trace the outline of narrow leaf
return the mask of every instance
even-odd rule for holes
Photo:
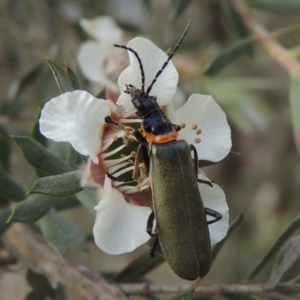
[[[25,199],[25,194],[23,190],[18,184],[14,182],[7,172],[0,166],[0,195],[5,199],[8,201],[20,201],[24,199]]]
[[[77,77],[76,75],[69,67],[66,63],[64,63],[65,71],[68,76],[72,86],[73,91],[75,90],[79,90],[80,88],[79,82]]]
[[[155,268],[165,261],[160,255],[156,255],[154,259],[149,256],[149,251],[146,252],[135,259],[122,270],[113,277],[112,280],[116,282],[124,282],[122,283],[129,282],[127,283],[141,281],[143,277],[153,269]]]
[[[238,38],[244,38],[249,35],[249,32],[243,20],[239,14],[237,13],[235,9],[230,2],[231,1],[220,1],[221,5],[223,9],[224,14],[229,25],[231,29],[230,31],[235,33],[237,39]],[[252,46],[251,49],[249,48],[248,50],[252,50]]]
[[[39,124],[40,114],[41,112],[40,107],[38,110],[36,119],[34,124],[32,128],[30,136],[35,140],[41,144],[41,145],[46,146],[47,142],[47,138],[43,135],[42,135],[40,131]]]
[[[10,138],[5,129],[3,126],[0,126],[0,162],[6,171],[9,171],[10,163],[10,155],[11,149]]]
[[[254,38],[251,36],[244,38],[237,41],[230,46],[217,56],[214,60],[204,72],[207,75],[214,75],[220,71],[231,63],[242,55],[248,52],[251,48],[254,41]]]
[[[82,189],[80,185],[77,171],[71,171],[73,172],[64,173],[59,175],[55,175],[46,177],[38,178],[34,183],[27,193],[30,194],[36,193],[54,197],[63,197],[63,198],[71,196],[81,191]]]
[[[225,243],[235,231],[243,221],[243,213],[240,213],[234,220],[231,224],[227,233],[227,236],[220,242],[215,245],[212,252],[212,261],[214,261]]]
[[[67,73],[64,69],[47,58],[47,62],[53,74],[57,84],[62,94],[63,93],[73,91],[73,88],[72,83]]]
[[[298,0],[284,0],[280,1],[268,0],[256,0],[252,1],[248,1],[248,5],[253,8],[269,11],[269,12],[288,13],[295,14],[300,13],[300,4]]]
[[[171,10],[175,11],[174,12],[174,19],[176,19],[181,15],[183,14],[190,4],[191,2],[191,0],[172,0],[171,3]]]
[[[1,211],[0,212],[0,236],[9,228],[11,224],[10,224],[6,222],[9,217],[11,213],[11,210],[10,209],[6,209]]]
[[[38,220],[43,216],[55,205],[56,201],[60,201],[57,198],[49,197],[42,195],[30,195],[27,199],[17,204],[15,208],[11,214],[8,220],[8,222],[34,222]]]
[[[57,214],[55,210],[50,210],[47,215],[46,215],[39,221],[43,235],[48,243],[62,254],[64,254],[67,249],[87,250],[84,237],[74,226],[67,222],[67,221]]]
[[[273,267],[269,281],[271,287],[275,287],[279,282],[281,278],[289,268],[291,268],[298,259],[300,254],[300,236],[296,236],[298,237],[293,238],[284,244],[279,253],[273,266]]]
[[[69,169],[65,162],[60,159],[50,152],[44,147],[39,143],[30,137],[18,137],[14,136],[16,137],[12,137],[15,141],[23,153],[24,156],[28,163],[33,166],[37,170],[39,170],[49,175],[55,175],[68,172]]]
[[[191,290],[186,292],[185,292],[177,296],[171,298],[171,300],[192,300],[193,295],[194,291],[194,289]]]
[[[293,127],[294,133],[294,137],[296,145],[299,153],[300,151],[300,77],[296,76],[295,76],[291,78],[290,89],[290,105],[292,120]]]
[[[225,299],[230,300],[256,300],[257,298],[253,296],[245,294],[231,293],[227,293],[222,295]]]
[[[266,254],[258,263],[251,272],[249,276],[248,275],[248,280],[250,280],[254,278],[263,268],[270,260],[272,257],[286,240],[300,227],[300,216],[298,216],[298,217],[294,219],[281,235],[278,238],[274,243]]]

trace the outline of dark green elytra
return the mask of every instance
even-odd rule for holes
[[[194,166],[189,145],[186,141],[180,140],[175,141],[163,144],[153,144],[151,148],[150,163],[150,174],[152,182],[153,202],[156,224],[160,245],[165,258],[170,266],[176,274],[182,278],[189,280],[194,280],[200,277],[204,277],[209,271],[211,263],[211,252],[210,239],[206,216],[194,170]]]

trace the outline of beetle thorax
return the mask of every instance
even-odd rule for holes
[[[127,85],[126,88],[126,92],[131,96],[131,100],[134,106],[142,117],[144,117],[148,114],[159,109],[160,109],[155,96],[151,96],[139,89],[138,89],[131,85]]]

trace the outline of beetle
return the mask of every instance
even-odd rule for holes
[[[159,244],[164,257],[175,273],[182,278],[189,280],[194,280],[207,274],[211,264],[211,249],[208,225],[221,219],[222,215],[215,211],[204,207],[198,187],[198,182],[211,185],[213,183],[198,179],[198,163],[197,151],[193,145],[189,145],[186,141],[177,139],[180,126],[172,123],[158,104],[155,96],[150,95],[151,90],[157,79],[166,67],[186,35],[190,26],[190,20],[185,31],[161,68],[145,92],[145,75],[142,62],[138,54],[134,49],[120,45],[115,46],[131,51],[138,60],[142,79],[142,85],[140,89],[128,83],[124,92],[130,95],[137,114],[142,120],[140,131],[132,128],[131,133],[138,140],[139,144],[133,178],[137,177],[138,162],[143,161],[151,179],[151,183],[153,206],[153,211],[149,217],[146,229],[150,236],[155,238],[154,244],[150,252],[152,258]],[[110,117],[106,117],[104,122],[117,126],[120,130],[125,130],[125,126],[115,121]],[[215,217],[210,221],[206,221],[206,214]],[[156,223],[154,234],[153,229],[154,219]],[[121,181],[132,181],[132,179],[122,179]],[[107,174],[114,180],[119,179]],[[193,159],[191,153],[193,151]]]

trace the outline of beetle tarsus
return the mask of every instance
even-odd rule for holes
[[[207,221],[208,226],[210,224],[212,224],[221,220],[223,216],[218,212],[214,210],[207,208],[205,208],[205,212],[207,216],[208,215],[211,216],[215,218],[214,220]]]
[[[213,183],[216,183],[214,181],[204,180],[198,178],[197,181],[200,183],[206,184],[210,186],[211,187],[213,187]]]
[[[153,245],[149,253],[149,255],[151,258],[155,258],[155,252],[157,247],[159,243],[159,239],[156,237],[154,240]]]

